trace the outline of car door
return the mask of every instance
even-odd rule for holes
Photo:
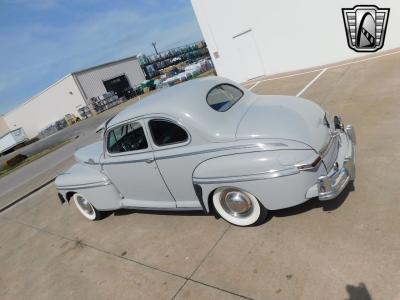
[[[198,199],[193,186],[192,177],[193,170],[202,160],[201,156],[188,155],[189,152],[194,150],[190,147],[191,141],[191,137],[188,131],[178,122],[171,119],[157,116],[148,120],[147,124],[152,140],[152,146],[154,150],[154,156],[159,169],[175,200],[178,208],[201,209],[201,204]]]
[[[154,159],[153,152],[141,120],[128,122],[111,128],[105,133],[105,155],[102,161],[102,166],[104,170],[124,198],[121,204],[125,207],[160,208],[176,208],[176,203],[162,178]]]

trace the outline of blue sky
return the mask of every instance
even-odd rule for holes
[[[154,52],[150,42],[156,41],[159,51],[202,39],[202,35],[189,0],[111,0],[0,0],[0,115],[5,113],[64,76],[73,71],[115,59],[142,53],[150,54]]]

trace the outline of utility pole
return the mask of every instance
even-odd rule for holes
[[[157,55],[159,54],[156,47],[156,42],[152,42],[152,46],[153,46]]]

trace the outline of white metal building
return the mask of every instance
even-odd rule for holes
[[[28,138],[32,138],[39,134],[45,127],[54,122],[61,119],[67,114],[74,114],[79,117],[78,109],[88,105],[90,98],[99,96],[111,90],[120,94],[125,88],[134,87],[146,79],[136,57],[134,56],[75,72],[66,76],[13,110],[3,116],[5,122],[9,130],[21,127],[23,128]]]
[[[258,0],[247,1],[243,0],[221,0],[217,1],[209,0],[192,0],[193,7],[218,74],[232,79],[241,82],[263,75],[268,75],[308,68],[318,65],[322,65],[361,56],[365,54],[355,52],[348,47],[341,8],[350,8],[359,4],[374,4],[381,8],[391,8],[386,35],[386,39],[383,50],[395,48],[400,46],[400,36],[396,30],[400,27],[400,2],[396,0],[376,0],[372,2],[362,3],[352,0],[338,0],[332,1],[310,0],[299,1],[287,0],[274,1]]]
[[[0,115],[0,136],[1,136],[7,133],[8,131],[9,133],[9,129],[7,124],[4,119],[4,117]]]

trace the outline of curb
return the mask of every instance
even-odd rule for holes
[[[8,204],[0,209],[0,213],[1,213],[14,206],[28,197],[55,181],[56,177],[55,177],[50,180],[44,183],[30,192],[22,196]]]

